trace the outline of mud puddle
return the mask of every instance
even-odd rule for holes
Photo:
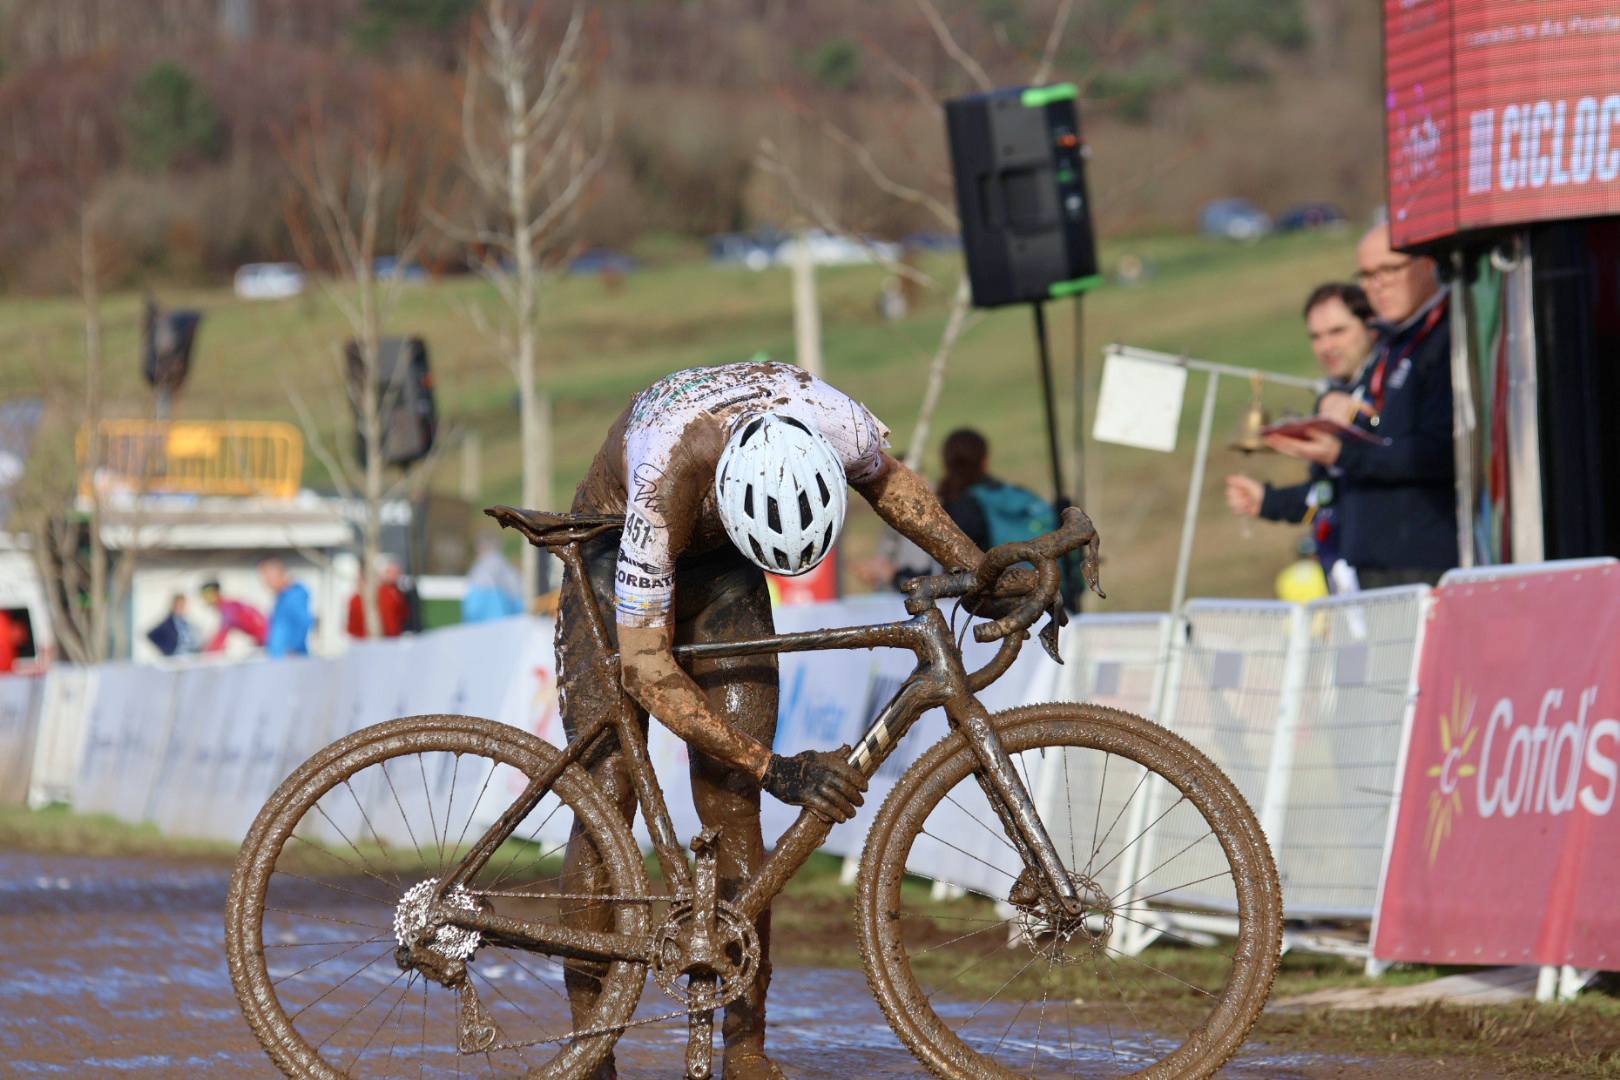
[[[0,1074],[27,1076],[275,1076],[239,1013],[224,963],[222,916],[229,872],[217,865],[0,853]],[[915,1077],[922,1071],[888,1028],[859,971],[779,966],[773,985],[770,1010],[772,1051],[793,1077]],[[1222,1075],[1251,1078],[1399,1075],[1394,1061],[1276,1052],[1253,1044]],[[685,1030],[668,1023],[631,1029],[618,1044],[622,1077],[662,1079],[678,1074]],[[1075,1030],[1075,1062],[1097,1064],[1100,1075],[1118,1075],[1131,1054],[1153,1048],[1152,1037]],[[514,997],[527,985],[556,999],[549,974],[512,970],[492,975]],[[985,1027],[1035,1047],[1035,1030],[1026,1019],[986,1017]],[[674,1008],[656,987],[649,986],[638,1015],[651,1016]]]

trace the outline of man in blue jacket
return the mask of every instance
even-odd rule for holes
[[[261,580],[275,597],[274,606],[269,619],[265,648],[268,656],[277,657],[308,654],[308,637],[314,623],[309,593],[306,587],[291,578],[280,559],[268,558],[259,563],[258,569]]]
[[[1440,285],[1434,261],[1393,251],[1387,225],[1371,229],[1358,246],[1358,276],[1377,317],[1379,344],[1350,392],[1326,394],[1319,407],[1321,414],[1360,428],[1371,437],[1364,440],[1317,432],[1306,438],[1268,437],[1267,443],[1279,452],[1326,467],[1336,480],[1343,556],[1356,571],[1362,589],[1435,581],[1458,561],[1450,358],[1449,291]]]

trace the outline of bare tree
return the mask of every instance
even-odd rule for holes
[[[539,320],[545,261],[565,242],[573,213],[607,156],[609,120],[588,97],[583,8],[575,5],[560,35],[553,40],[543,31],[543,5],[506,0],[487,0],[474,34],[462,102],[463,165],[474,192],[470,220],[441,223],[446,232],[481,253],[480,269],[502,300],[507,315],[497,331],[519,390],[523,505],[550,509],[553,504],[550,400],[543,390]],[[539,551],[524,547],[523,579],[526,595],[535,595],[539,578]]]
[[[961,225],[948,193],[949,176],[935,178],[948,189],[942,193],[896,179],[880,163],[868,145],[827,118],[801,107],[800,115],[818,128],[820,135],[846,155],[877,189],[889,197],[920,209],[947,231],[959,233]],[[955,281],[944,327],[929,364],[927,378],[904,462],[915,470],[921,463],[954,348],[977,319],[971,311],[971,296],[965,272]],[[990,90],[994,84],[984,65],[959,43],[933,0],[912,0],[942,50],[978,90]],[[793,200],[822,227],[831,231],[846,232],[825,205],[812,197],[798,179],[797,172],[770,141],[761,144],[760,166],[782,180]],[[1032,82],[1041,83],[1048,79],[1073,13],[1074,0],[1060,0],[1035,65]],[[937,113],[943,106],[943,96],[891,56],[868,43],[890,73],[927,110]],[[936,283],[907,265],[879,258],[889,270],[927,288]]]
[[[356,419],[358,462],[328,446],[303,395],[289,383],[287,390],[313,453],[327,469],[341,496],[361,503],[358,552],[363,586],[361,593],[367,636],[381,636],[375,585],[381,552],[384,503],[413,489],[448,439],[438,438],[434,453],[391,479],[387,474],[385,425],[403,392],[408,365],[400,361],[384,376],[381,351],[385,327],[398,302],[406,269],[414,260],[426,231],[415,211],[437,168],[428,141],[416,119],[371,108],[351,130],[334,130],[323,107],[316,104],[297,133],[279,138],[281,153],[300,195],[288,211],[289,230],[302,263],[312,271],[330,266],[337,280],[319,276],[322,289],[347,323],[359,362],[358,380],[342,373],[348,404]],[[392,239],[395,272],[380,277],[377,270],[380,243]],[[347,369],[345,350],[333,349],[337,364]]]

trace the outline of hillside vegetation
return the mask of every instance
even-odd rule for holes
[[[936,6],[943,26],[998,86],[1028,82],[1059,10],[1072,12],[1055,50],[1051,78],[1080,85],[1097,223],[1108,236],[1190,227],[1201,203],[1220,196],[1249,196],[1274,213],[1297,201],[1331,199],[1359,216],[1382,198],[1376,8],[1349,0],[900,0],[878,5],[852,0],[599,0],[586,5],[591,108],[611,124],[608,160],[576,222],[573,244],[626,246],[661,233],[692,237],[765,224],[790,225],[796,215],[779,179],[760,168],[761,140],[770,139],[805,189],[847,228],[892,237],[939,224],[915,205],[883,193],[826,135],[824,124],[847,131],[895,181],[951,201],[942,116],[934,101],[973,90],[973,81],[941,44],[925,13]],[[102,277],[132,285],[221,282],[242,261],[291,258],[296,199],[284,159],[285,142],[318,115],[338,132],[365,124],[368,114],[408,120],[431,184],[398,193],[413,220],[427,208],[463,220],[458,97],[474,0],[3,0],[0,4],[0,248],[0,290],[42,292],[72,287],[81,214],[97,210]],[[428,265],[451,269],[467,254],[442,236],[428,238]],[[556,0],[534,4],[546,33],[559,32],[573,5]]]
[[[557,490],[570,491],[630,394],[671,369],[748,357],[758,350],[791,359],[792,327],[787,273],[710,269],[690,248],[672,243],[651,251],[650,265],[612,290],[597,279],[561,278],[548,293],[543,353],[557,418]],[[1126,251],[1145,259],[1153,274],[1136,287],[1109,286],[1091,295],[1086,312],[1088,398],[1094,397],[1103,344],[1118,341],[1305,375],[1311,363],[1301,332],[1297,305],[1313,283],[1344,275],[1352,264],[1351,235],[1277,237],[1249,248],[1200,239],[1150,239],[1110,246],[1105,262]],[[297,387],[318,413],[327,438],[351,438],[335,355],[346,325],[318,291],[284,302],[243,303],[222,289],[168,292],[165,302],[197,306],[205,312],[193,377],[176,406],[181,418],[294,418],[286,388]],[[1087,506],[1103,535],[1110,611],[1163,609],[1168,599],[1203,379],[1190,378],[1181,444],[1174,456],[1096,444],[1089,447]],[[407,287],[389,331],[424,334],[430,344],[444,422],[483,436],[483,501],[514,501],[518,488],[515,409],[510,375],[494,344],[478,332],[470,308],[493,302],[487,285],[465,278]],[[1042,413],[1029,312],[1015,308],[988,315],[967,334],[953,360],[927,461],[932,469],[941,437],[955,425],[974,424],[989,434],[997,473],[1043,490],[1048,486]],[[944,320],[944,301],[934,292],[921,311],[898,323],[881,322],[874,307],[883,272],[873,267],[821,271],[827,377],[865,401],[892,427],[897,452],[908,445],[926,368]],[[1297,530],[1258,523],[1247,538],[1223,508],[1221,476],[1250,464],[1226,449],[1250,390],[1245,383],[1224,379],[1192,582],[1194,595],[1270,595],[1272,577],[1291,556]],[[0,299],[0,399],[73,378],[83,363],[77,306],[68,300]],[[106,302],[110,387],[115,415],[150,415],[151,401],[136,366],[139,295],[126,292]],[[1049,305],[1066,437],[1070,429],[1070,321],[1068,304]],[[879,527],[863,507],[853,517],[846,556],[871,552]],[[1292,480],[1299,467],[1267,456],[1251,463],[1260,474]],[[1305,394],[1267,393],[1272,410],[1308,410]],[[435,486],[453,492],[459,470],[453,454],[440,465]],[[924,267],[947,283],[955,279],[956,260],[942,257]],[[320,488],[329,481],[313,455],[306,455],[306,482]]]

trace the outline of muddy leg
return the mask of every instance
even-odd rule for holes
[[[621,691],[617,681],[606,678],[598,665],[586,622],[587,617],[566,574],[555,642],[559,676],[560,710],[565,732],[570,739],[601,716],[614,713],[621,707]],[[598,853],[576,824],[567,845],[562,879],[568,892],[600,894],[606,891],[608,879]],[[563,971],[575,1029],[590,1023],[608,965],[602,962],[568,961]],[[591,773],[628,824],[633,822],[636,807],[633,786],[614,736],[612,750],[592,765]],[[562,901],[561,922],[573,928],[603,931],[611,928],[612,905],[575,901]],[[592,565],[592,582],[600,604],[605,591],[611,612],[611,563],[602,574]],[[610,1080],[617,1074],[611,1053],[593,1074],[593,1080]],[[645,732],[647,719],[642,712],[637,718]],[[616,636],[610,622],[608,629],[610,639]]]
[[[760,788],[753,778],[695,751],[690,758],[695,807],[704,826],[720,828],[717,873],[721,900],[733,900],[762,864],[765,855],[760,823]],[[715,712],[767,745],[773,742],[777,711],[777,671],[774,657],[741,657],[692,665],[691,673]],[[772,972],[770,957],[770,912],[761,913],[756,924],[761,946],[761,963],[751,988],[727,1008],[722,1028],[725,1049],[724,1076],[729,1080],[750,1080],[782,1076],[765,1055],[765,999]],[[756,587],[721,589],[720,594],[691,625],[678,627],[678,636],[711,641],[760,636],[773,632],[768,598],[761,579]]]

